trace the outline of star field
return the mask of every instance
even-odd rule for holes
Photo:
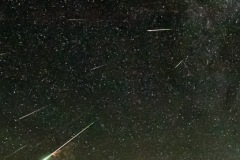
[[[120,160],[156,160],[195,159],[199,160],[222,159],[236,160],[240,158],[240,120],[239,113],[240,92],[239,88],[240,74],[240,3],[236,0],[216,0],[208,1],[200,0],[168,1],[152,0],[112,1],[108,0],[94,1],[33,1],[9,1],[5,0],[0,3],[0,159],[7,160]]]

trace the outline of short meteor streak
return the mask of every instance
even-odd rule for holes
[[[23,116],[16,120],[14,121],[18,121],[23,119],[33,114],[35,114],[35,113],[40,111],[44,109],[45,108],[47,107],[43,107],[41,108],[36,110],[24,116]]]
[[[6,156],[4,159],[6,159],[17,153],[19,151],[26,147],[28,145],[24,145],[26,146],[23,146],[12,153]]]
[[[95,67],[91,69],[90,70],[90,71],[98,69],[107,65],[101,65],[96,67]]]
[[[146,31],[151,32],[155,32],[164,31],[168,31],[172,29],[151,29]]]
[[[187,60],[189,55],[188,55],[183,59],[176,65],[174,69],[176,69],[180,64],[184,62],[184,60]]]
[[[185,59],[182,60],[176,65],[174,69],[176,69],[184,60]]]
[[[67,19],[70,21],[82,21],[86,19],[84,19]]]
[[[5,55],[10,53],[7,52],[5,53],[0,53],[0,57],[1,56]]]
[[[57,149],[45,158],[42,160],[47,160],[57,152],[70,142],[82,133],[95,123],[97,121],[95,121],[93,122],[87,126],[83,129],[77,134],[70,139]]]

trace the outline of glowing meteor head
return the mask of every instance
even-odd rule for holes
[[[49,158],[53,155],[51,154],[49,155],[43,159],[41,160],[49,160]]]

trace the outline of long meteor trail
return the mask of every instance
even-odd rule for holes
[[[4,157],[6,158],[3,159],[6,159],[17,153],[19,151],[26,147],[28,145],[25,145],[23,146],[12,153]]]
[[[43,107],[41,108],[36,110],[28,114],[23,116],[16,120],[14,121],[18,121],[23,119],[33,114],[35,114],[35,113],[40,111],[44,109],[45,108],[47,107]]]
[[[87,126],[83,129],[77,134],[70,139],[57,149],[45,158],[42,160],[47,160],[53,155],[55,155],[53,154],[57,152],[70,142],[82,133],[95,123],[97,120],[93,122]]]

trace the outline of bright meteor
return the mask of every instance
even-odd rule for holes
[[[146,31],[150,32],[154,32],[163,31],[168,31],[172,29],[150,29]]]
[[[70,139],[57,149],[49,155],[42,160],[48,160],[53,154],[54,156],[54,153],[58,152],[58,151],[70,142],[82,133],[96,122],[95,120],[94,122],[93,122],[87,126],[83,129],[77,134]]]
[[[16,120],[14,121],[18,121],[23,119],[31,115],[44,109],[45,108],[47,107],[43,107],[41,108],[36,110],[28,114],[23,116]]]

